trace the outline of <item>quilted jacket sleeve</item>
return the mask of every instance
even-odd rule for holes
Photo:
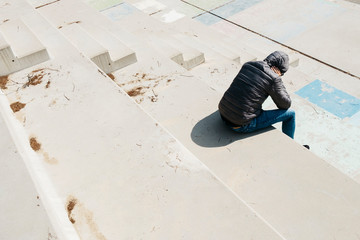
[[[275,79],[271,87],[270,88],[269,94],[278,108],[281,109],[286,109],[290,108],[291,104],[291,99],[280,77],[279,77]]]

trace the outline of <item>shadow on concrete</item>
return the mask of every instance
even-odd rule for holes
[[[241,140],[252,137],[259,134],[276,129],[273,127],[269,127],[265,129],[251,133],[244,134],[235,132],[226,126],[223,122],[218,111],[215,112],[204,118],[197,123],[193,128],[191,134],[191,138],[193,142],[200,146],[209,148],[216,147],[220,147],[225,146],[235,141]]]

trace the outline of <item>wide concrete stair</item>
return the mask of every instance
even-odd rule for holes
[[[28,10],[27,23],[55,56],[49,61],[7,76],[17,85],[8,85],[0,99],[2,115],[43,202],[50,221],[59,239],[266,239],[358,239],[360,219],[360,191],[357,183],[277,130],[267,129],[256,134],[243,135],[235,134],[224,127],[216,110],[222,91],[241,66],[233,60],[214,52],[209,60],[195,67],[184,68],[145,39],[141,32],[128,32],[117,22],[112,22],[79,1],[62,0],[42,7],[36,11],[25,1],[21,1],[21,11]],[[95,24],[119,38],[124,31],[122,42],[136,53],[137,62],[112,73],[112,79],[90,61],[94,55],[88,55],[72,39],[71,28],[86,32],[79,24]],[[27,83],[29,74],[42,79],[39,84],[21,88]],[[164,50],[169,42],[165,33],[153,42],[164,42]],[[26,234],[37,237],[35,232],[21,228]],[[13,218],[17,218],[15,207],[10,206]],[[11,165],[7,156],[3,161]],[[14,104],[23,108],[10,108]],[[106,48],[98,47],[100,53]],[[15,15],[20,10],[12,9]],[[91,39],[87,31],[86,39]]]
[[[237,196],[200,161],[163,127],[139,107],[134,101],[63,36],[57,28],[51,26],[24,1],[21,10],[28,8],[27,22],[54,54],[54,58],[47,62],[12,74],[7,77],[22,86],[28,82],[27,75],[32,74],[41,80],[38,84],[19,89],[17,85],[8,85],[4,93],[18,91],[14,94],[0,95],[1,111],[17,147],[30,173],[35,186],[39,189],[39,198],[43,200],[49,218],[56,233],[55,239],[121,239],[125,238],[174,239],[186,238],[205,239],[213,238],[242,239],[281,239],[280,235],[250,207]],[[24,235],[37,237],[33,231],[22,228],[17,231]],[[170,61],[168,66],[174,69],[185,69]],[[11,206],[12,218],[20,211]],[[11,165],[10,159],[6,157],[1,160]]]

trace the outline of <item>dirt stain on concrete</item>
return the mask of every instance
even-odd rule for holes
[[[143,94],[142,89],[145,87],[138,86],[140,87],[135,87],[128,91],[127,92],[128,95],[132,97],[133,97]]]
[[[113,74],[109,73],[108,75],[107,73],[108,77],[109,77],[113,80],[115,80],[115,76]]]
[[[74,209],[77,203],[77,199],[76,199],[73,197],[69,197],[69,199],[68,199],[66,207],[68,215],[68,218],[72,224],[75,224],[76,221],[75,220],[72,216],[72,212]]]
[[[43,152],[44,161],[49,164],[53,165],[58,163],[58,160],[52,157],[51,159],[49,155],[47,152]]]
[[[98,227],[94,219],[93,213],[84,206],[84,204],[79,201],[79,200],[72,196],[69,196],[66,204],[66,208],[68,215],[68,217],[71,223],[74,224],[75,228],[80,236],[81,237],[83,232],[84,233],[85,233],[87,237],[90,233],[92,237],[92,239],[102,240],[106,240],[105,236],[100,232]]]
[[[82,22],[80,21],[74,21],[67,24],[69,25],[74,24],[78,24]]]
[[[35,7],[35,9],[38,9],[46,6],[60,1],[61,0],[55,0],[55,1],[44,4],[39,6]]]
[[[31,148],[35,151],[39,151],[41,149],[41,145],[37,140],[35,137],[31,137],[33,138],[29,138],[31,139],[29,140]]]
[[[46,85],[45,88],[49,88],[51,83],[51,81],[49,80]]]
[[[26,104],[19,102],[15,102],[11,104],[10,107],[14,113],[19,111],[25,107],[26,105]]]
[[[40,70],[35,70],[30,73],[27,77],[28,77],[28,81],[24,84],[24,87],[29,87],[30,85],[35,86],[41,83],[42,83],[42,78],[44,77],[45,73],[44,74],[44,69],[38,69]]]
[[[0,76],[0,88],[3,89],[7,89],[7,88],[6,86],[9,80],[8,75],[4,76]]]

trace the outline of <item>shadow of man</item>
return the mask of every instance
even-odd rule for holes
[[[193,142],[200,146],[209,148],[226,146],[231,143],[235,141],[242,140],[274,129],[274,127],[270,127],[251,133],[238,133],[232,130],[228,127],[225,124],[222,120],[218,111],[215,112],[204,118],[197,123],[193,128],[191,132],[191,138]]]

